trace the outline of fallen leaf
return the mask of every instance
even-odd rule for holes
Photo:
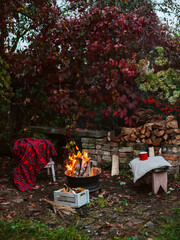
[[[116,227],[123,228],[123,224],[116,224]]]
[[[12,219],[12,217],[9,213],[8,215],[4,215],[4,217],[11,219]]]
[[[112,227],[113,226],[109,224],[111,223],[106,222],[106,226],[105,224],[104,229],[111,229]]]
[[[102,193],[98,195],[99,198],[103,198],[103,193]]]
[[[109,233],[107,232],[102,232],[99,234],[106,235]]]
[[[3,202],[0,204],[5,205],[7,205],[11,203],[9,202]]]
[[[37,212],[32,214],[35,215],[35,216],[40,214],[40,212]]]

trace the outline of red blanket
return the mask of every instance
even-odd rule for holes
[[[22,191],[26,191],[33,187],[36,183],[36,175],[41,169],[45,167],[50,160],[50,157],[55,156],[57,156],[57,153],[53,145],[50,141],[46,140],[32,139],[26,138],[28,139],[21,139],[15,140],[12,152],[14,156],[18,163],[18,165],[14,170],[14,182],[17,187]]]

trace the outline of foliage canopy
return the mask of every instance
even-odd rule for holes
[[[158,82],[163,78],[165,82],[175,80],[167,80],[167,75],[171,72],[173,76],[177,74],[176,84],[178,85],[179,71],[178,73],[179,42],[169,31],[168,26],[161,24],[155,12],[153,3],[148,0],[139,1],[138,9],[134,7],[137,1],[88,1],[63,1],[68,4],[61,8],[57,6],[56,1],[31,1],[17,0],[8,2],[3,0],[0,4],[0,38],[1,46],[0,53],[2,69],[1,76],[1,95],[11,90],[7,100],[11,103],[10,115],[14,120],[10,127],[22,127],[23,123],[30,124],[36,121],[42,124],[49,124],[56,114],[58,123],[54,121],[54,125],[68,124],[74,126],[79,119],[90,118],[95,119],[100,118],[110,119],[110,116],[117,119],[117,125],[133,125],[133,115],[137,112],[140,105],[140,96],[153,92],[154,79]],[[147,62],[151,63],[149,68],[154,70],[151,76],[146,72],[139,71],[141,63],[145,67]],[[28,47],[19,51],[17,47],[20,40],[28,43]],[[145,88],[146,81],[151,77],[152,81],[147,81],[151,86],[151,92]],[[68,16],[67,12],[76,8],[80,11]],[[163,49],[163,56],[158,55],[157,48]],[[157,65],[158,58],[165,63]],[[162,93],[168,89],[158,88]],[[5,81],[4,75],[7,75],[7,81]],[[20,126],[13,126],[16,122]]]

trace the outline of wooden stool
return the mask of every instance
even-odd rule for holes
[[[166,167],[164,168],[159,168],[152,171],[152,190],[154,194],[158,194],[157,193],[160,187],[161,186],[166,193],[167,191],[167,186],[168,180],[167,173],[167,169]]]
[[[50,167],[52,171],[53,180],[55,183],[56,179],[54,165],[54,160],[53,162],[51,158],[50,157],[50,162],[43,168],[47,168],[47,174],[50,175]]]

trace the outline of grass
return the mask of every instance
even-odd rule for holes
[[[89,238],[86,234],[78,232],[76,228],[75,227],[69,228],[64,228],[62,227],[58,228],[54,228],[52,229],[43,223],[40,222],[36,220],[27,220],[22,218],[18,218],[11,221],[4,221],[0,220],[0,233],[1,239],[6,240],[41,240],[39,239],[48,240],[88,240]]]
[[[16,218],[11,221],[6,221],[0,220],[0,239],[7,240],[47,240],[90,240],[91,238],[86,234],[78,231],[75,227],[67,228],[61,227],[51,228],[45,224],[39,221],[30,219]],[[172,212],[171,216],[160,216],[158,228],[154,229],[154,240],[179,240],[180,232],[180,208],[174,208]],[[128,234],[122,238],[124,239],[123,240],[134,240],[137,239],[136,236],[131,236]],[[140,234],[147,238],[149,234],[146,230]],[[105,239],[107,240],[122,240],[121,238],[117,237],[110,238]]]
[[[158,230],[158,237],[155,239],[159,240],[163,239],[168,240],[179,240],[180,232],[180,208],[174,208],[172,212],[172,213],[171,217],[167,217],[163,216],[161,218],[161,222],[160,226]]]
[[[107,200],[105,198],[101,197],[102,198],[98,197],[99,198],[95,200],[90,202],[91,203],[87,204],[87,207],[92,208],[90,207],[95,207],[93,208],[97,207],[104,208],[107,202]]]

